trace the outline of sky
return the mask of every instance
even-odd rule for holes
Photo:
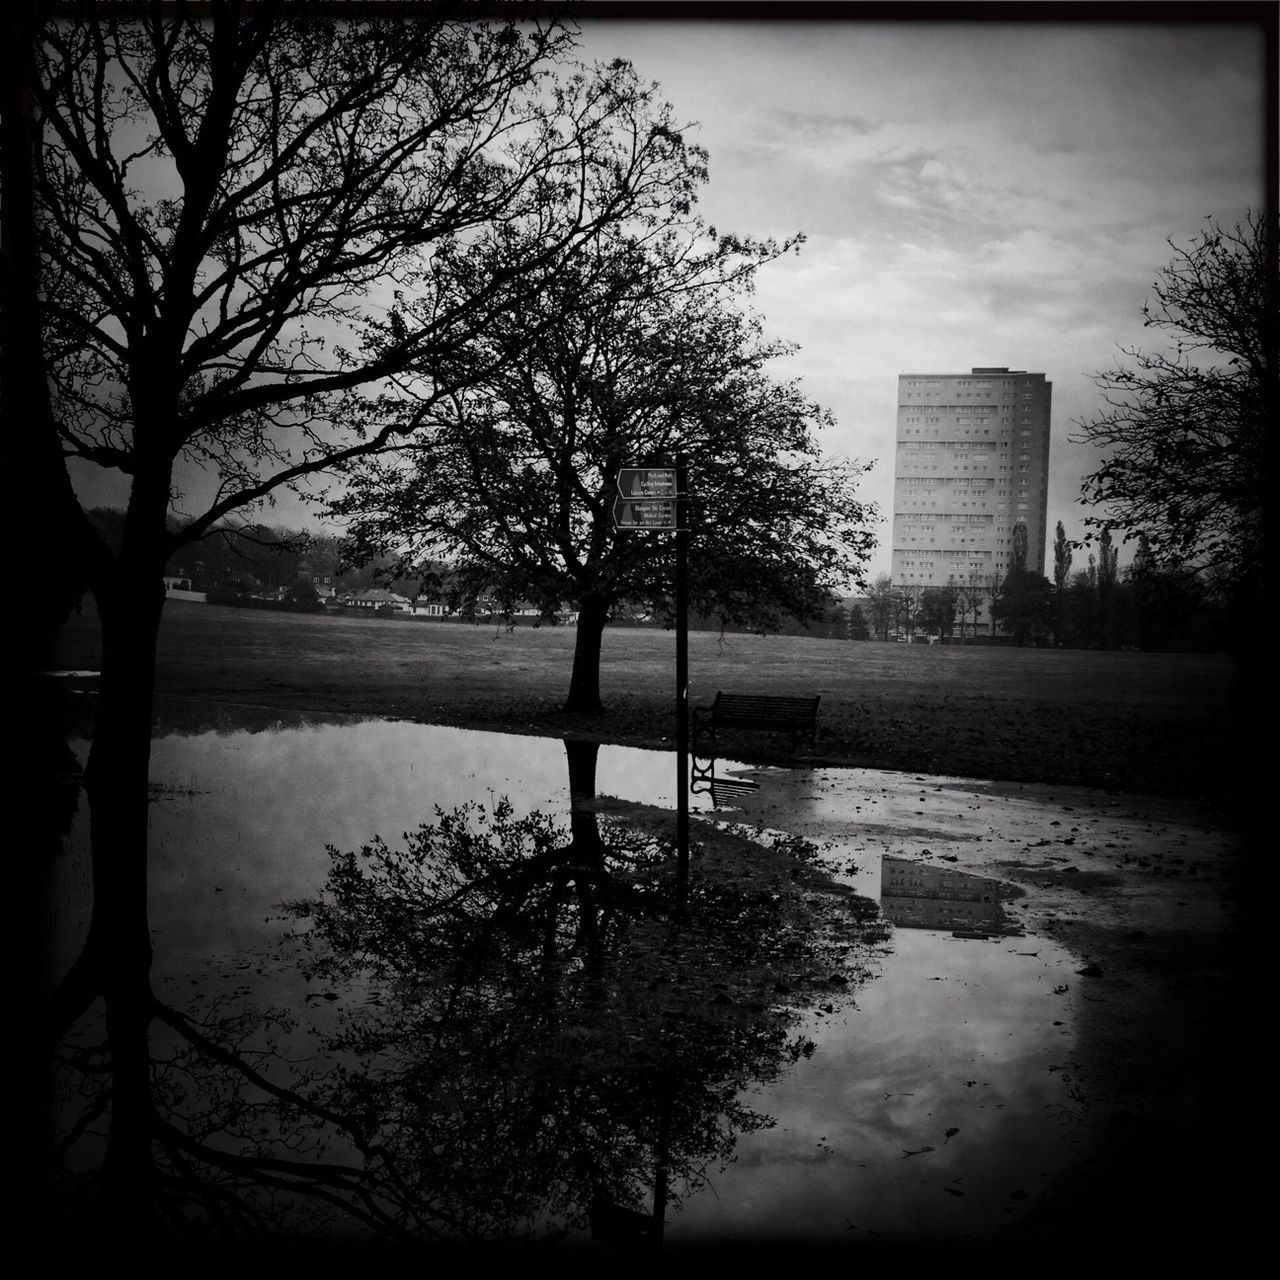
[[[1099,396],[1090,376],[1123,360],[1122,347],[1164,348],[1171,337],[1142,325],[1142,308],[1163,265],[1207,227],[1206,217],[1232,226],[1267,198],[1264,35],[1252,27],[1156,20],[1151,23],[809,20],[583,20],[581,54],[587,58],[625,57],[661,90],[710,156],[710,177],[699,206],[719,231],[781,238],[804,232],[801,251],[761,269],[754,301],[771,335],[799,343],[800,351],[777,372],[800,377],[808,395],[832,411],[838,426],[819,441],[824,453],[876,463],[863,488],[886,516],[867,578],[889,571],[898,374],[1001,366],[1043,373],[1053,385],[1048,532],[1061,520],[1069,538],[1083,535],[1080,477],[1098,464],[1093,449],[1072,441],[1073,423],[1099,411]]]

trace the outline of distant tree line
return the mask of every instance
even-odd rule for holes
[[[779,619],[775,629],[780,634],[859,640],[935,636],[945,643],[981,641],[1075,648],[1200,652],[1234,649],[1230,591],[1209,573],[1157,560],[1142,534],[1130,565],[1119,567],[1119,547],[1105,529],[1082,567],[1073,571],[1073,548],[1059,521],[1054,546],[1054,580],[1020,566],[966,585],[954,581],[934,588],[894,583],[888,574],[874,579],[863,602],[846,606],[834,599],[805,620],[789,615]],[[282,595],[298,607],[310,607],[331,588],[340,595],[382,586],[410,598],[439,589],[441,573],[437,565],[409,577],[390,555],[356,565],[346,556],[342,537],[262,524],[214,530],[196,543],[183,545],[166,566],[169,575],[189,579],[193,590],[207,592],[213,602],[247,604],[256,594]],[[106,542],[114,544],[125,516],[122,511],[100,508],[89,514]],[[746,633],[761,629],[748,623],[727,623],[713,614],[693,614],[691,629]],[[615,621],[625,625],[657,625],[647,610],[620,611]]]
[[[992,612],[1018,643],[1077,648],[1196,652],[1230,650],[1239,647],[1233,621],[1236,616],[1233,587],[1214,572],[1155,557],[1145,534],[1139,534],[1133,561],[1121,570],[1118,548],[1109,529],[1103,529],[1083,568],[1072,572],[1072,548],[1059,521],[1054,548],[1054,581],[1020,567],[1006,575]]]
[[[417,593],[417,581],[388,577],[388,566],[375,562],[356,567],[344,555],[340,536],[307,532],[280,526],[248,524],[215,528],[197,542],[180,546],[166,564],[166,576],[188,579],[194,591],[246,594],[287,592],[305,582],[330,585],[339,593],[356,592],[380,586],[411,596]],[[116,509],[95,507],[88,515],[108,546],[118,545],[125,512]],[[171,521],[176,532],[181,522]]]
[[[1205,652],[1237,649],[1240,643],[1233,624],[1236,614],[1230,589],[1202,571],[1159,562],[1150,552],[1146,537],[1140,534],[1133,562],[1121,571],[1116,565],[1118,551],[1105,531],[1098,544],[1098,557],[1089,554],[1087,567],[1072,574],[1066,583],[1051,588],[1051,611],[1048,627],[1039,629],[1060,646],[1079,648],[1123,648],[1167,652]]]
[[[1059,521],[1054,550],[1054,581],[1018,562],[1004,575],[992,574],[976,584],[927,587],[894,584],[888,575],[878,576],[867,595],[870,639],[937,637],[944,642],[990,641],[1051,647],[1182,652],[1224,651],[1239,648],[1231,586],[1208,572],[1156,559],[1145,536],[1139,534],[1133,562],[1121,570],[1118,547],[1104,528],[1084,568],[1072,572],[1072,548]],[[985,605],[985,622],[977,622]]]
[[[861,639],[867,636],[854,633],[866,630],[866,624],[857,606],[848,609],[838,602],[832,601],[827,608],[816,616],[802,619],[790,614],[780,617],[770,632],[777,634],[829,639]],[[727,634],[762,633],[761,626],[742,623],[725,623],[715,615],[695,615],[689,619],[690,630],[711,630]]]
[[[210,602],[254,607],[263,603],[261,596],[279,597],[273,604],[305,611],[319,607],[322,596],[341,595],[382,587],[411,599],[422,594],[444,599],[447,566],[426,565],[417,574],[405,574],[399,560],[386,556],[353,565],[341,536],[274,526],[252,524],[216,529],[196,543],[182,546],[166,565],[166,575],[188,580],[191,590],[206,593]],[[787,613],[770,630],[782,634],[837,639],[868,639],[866,619],[858,605],[847,608],[834,598],[803,619]],[[729,634],[761,632],[760,624],[724,622],[718,615],[694,611],[689,621],[690,629],[720,631]],[[89,515],[109,546],[117,543],[125,513],[114,508],[94,508]],[[664,625],[664,621],[638,603],[634,608],[620,605],[613,622],[626,626]],[[464,605],[457,610],[462,617],[475,612]]]

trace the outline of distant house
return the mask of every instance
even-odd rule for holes
[[[513,618],[535,619],[534,625],[540,625],[543,620],[548,621],[555,625],[567,624],[576,625],[578,621],[578,609],[564,600],[549,616],[542,607],[526,600],[515,603],[504,617]]]
[[[454,612],[443,600],[433,597],[420,596],[414,598],[410,603],[410,612],[413,616],[426,617],[445,617],[452,616]]]
[[[206,602],[206,592],[193,590],[190,577],[179,576],[165,576],[163,580],[166,596],[171,599],[186,600],[198,602]]]
[[[298,582],[309,581],[314,588],[319,599],[328,603],[337,603],[337,590],[332,575],[318,575],[307,572],[300,571],[298,575]]]
[[[375,588],[345,595],[337,602],[345,607],[374,612],[383,607],[387,607],[397,612],[411,612],[412,602],[407,598],[384,588]]]

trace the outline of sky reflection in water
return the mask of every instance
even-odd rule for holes
[[[943,1239],[997,1234],[1032,1202],[1079,1138],[1071,1095],[1070,1016],[1059,987],[1069,982],[1072,958],[1043,939],[958,940],[945,930],[898,928],[884,951],[881,971],[843,1012],[816,1015],[801,1028],[817,1042],[817,1052],[750,1096],[751,1106],[775,1117],[776,1126],[740,1138],[734,1163],[667,1217],[667,1241],[761,1237],[804,1240]],[[562,742],[395,722],[367,721],[250,733],[238,731],[159,736],[153,754],[151,915],[156,942],[156,986],[180,993],[212,973],[241,972],[280,935],[276,903],[319,892],[329,867],[326,845],[355,850],[376,834],[395,846],[403,833],[464,802],[508,796],[519,812],[539,807],[561,818],[569,810],[566,759]],[[670,807],[674,804],[674,756],[607,746],[599,750],[597,793]],[[65,963],[78,942],[87,907],[86,816],[81,805],[59,870],[58,957]],[[859,841],[854,815],[846,812],[830,855],[865,896],[879,897],[881,852]],[[297,1001],[296,974],[268,969],[254,995],[262,1003]],[[715,818],[706,796],[693,798],[694,814]]]

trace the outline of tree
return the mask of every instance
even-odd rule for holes
[[[1222,612],[1203,576],[1194,571],[1157,563],[1151,555],[1146,537],[1140,534],[1134,558],[1124,575],[1124,588],[1128,605],[1127,638],[1143,651],[1200,651],[1223,646],[1225,638]]]
[[[1060,601],[1061,642],[1068,647],[1080,648],[1097,647],[1097,611],[1096,562],[1094,556],[1090,554],[1088,568],[1073,573]]]
[[[949,584],[956,589],[956,611],[959,617],[962,643],[966,640],[966,627],[971,624],[975,635],[982,607],[986,597],[984,592],[975,575],[971,575],[968,584],[956,582],[954,578],[949,578]]]
[[[868,608],[871,614],[871,623],[873,634],[881,640],[887,640],[895,608],[894,603],[895,589],[891,577],[886,574],[879,574],[873,581],[867,591]]]
[[[1013,527],[1012,532],[1011,560],[1010,561],[1011,569],[1022,571],[1026,571],[1026,560],[1028,552],[1028,531],[1025,521],[1019,519]]]
[[[1095,574],[1097,643],[1103,648],[1116,648],[1116,598],[1119,579],[1118,560],[1119,549],[1113,543],[1110,529],[1104,528],[1099,539],[1098,547],[1099,551]]]
[[[703,155],[682,142],[665,109],[622,61],[591,71],[567,66],[572,36],[558,25],[463,21],[450,6],[409,18],[323,22],[284,2],[171,6],[84,3],[75,22],[15,22],[6,86],[5,176],[21,206],[5,268],[22,305],[35,405],[5,424],[6,445],[60,535],[59,554],[85,574],[103,624],[101,685],[85,786],[90,804],[94,903],[86,949],[54,993],[51,1038],[103,994],[115,1087],[105,1168],[112,1221],[126,1234],[149,1213],[149,934],[146,917],[147,782],[154,668],[166,563],[175,551],[291,486],[408,433],[428,407],[476,374],[456,358],[469,339],[615,219],[688,203],[704,172]],[[74,498],[67,461],[119,475],[129,492],[118,548],[103,543]],[[215,490],[201,510],[195,492],[180,493],[181,464],[203,468]],[[40,618],[53,619],[79,583],[55,582]],[[566,219],[565,185],[581,196]],[[177,528],[171,510],[196,506]],[[482,283],[472,263],[490,264]]]
[[[893,595],[893,627],[896,632],[905,634],[908,641],[912,637],[918,620],[917,616],[921,588],[906,583],[895,588]]]
[[[1052,622],[1052,586],[1044,576],[1033,571],[1022,569],[1012,569],[1005,575],[992,606],[993,624],[998,621],[1013,632],[1016,644],[1025,645],[1042,637]]]
[[[1058,520],[1055,532],[1054,555],[1055,644],[1063,645],[1066,631],[1066,622],[1067,592],[1069,584],[1072,559],[1072,545],[1066,538],[1062,522]]]
[[[1153,561],[1214,571],[1241,590],[1261,581],[1263,566],[1263,517],[1268,457],[1266,435],[1280,416],[1276,366],[1277,328],[1276,215],[1252,214],[1229,231],[1212,222],[1187,248],[1170,243],[1176,254],[1153,285],[1154,298],[1143,310],[1145,326],[1173,331],[1178,336],[1171,351],[1125,350],[1133,365],[1095,375],[1108,409],[1098,417],[1079,423],[1082,439],[1104,450],[1103,463],[1083,480],[1082,494],[1099,509],[1089,525],[1145,534]]]
[[[471,359],[493,372],[430,412],[409,451],[358,463],[336,510],[347,519],[353,544],[371,555],[394,547],[408,563],[439,556],[454,563],[453,591],[459,604],[488,591],[505,607],[527,598],[549,616],[568,601],[579,611],[566,711],[599,714],[601,640],[613,610],[637,601],[665,621],[672,619],[675,548],[672,534],[614,529],[617,471],[625,465],[669,464],[683,454],[690,472],[690,606],[721,621],[776,630],[784,616],[818,620],[828,615],[832,599],[870,553],[872,508],[855,495],[863,465],[820,461],[814,436],[831,418],[803,396],[797,384],[773,380],[767,367],[788,349],[763,339],[759,320],[737,304],[758,266],[783,250],[712,234],[675,220],[656,234],[638,235],[626,226],[597,237],[593,248],[477,336]]]
[[[313,611],[323,611],[323,606],[320,601],[320,596],[312,581],[308,578],[301,578],[287,589],[284,598],[288,601],[300,607]]]
[[[1056,525],[1054,547],[1054,588],[1060,591],[1064,589],[1069,582],[1072,559],[1072,545],[1066,538],[1062,522],[1058,521]]]
[[[865,615],[860,604],[855,604],[850,607],[847,617],[848,636],[851,640],[864,641],[871,639],[871,631]]]
[[[995,638],[997,623],[995,605],[1000,595],[1005,578],[1003,574],[995,571],[982,576],[977,588],[982,602],[989,606],[990,629],[991,638]]]
[[[929,632],[937,632],[942,641],[948,641],[952,634],[958,606],[959,594],[953,580],[944,587],[926,587],[921,595],[919,619],[921,626]]]

